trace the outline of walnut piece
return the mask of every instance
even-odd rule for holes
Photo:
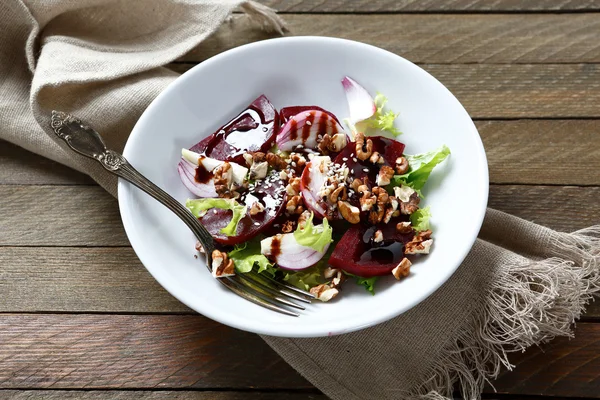
[[[289,220],[285,222],[282,227],[282,232],[285,233],[289,233],[293,231],[294,230],[295,222],[293,221],[289,221]]]
[[[404,234],[410,233],[414,230],[413,229],[410,222],[408,221],[404,222],[401,222],[397,223],[396,227],[396,231],[399,233],[403,233]]]
[[[394,169],[388,166],[382,166],[380,169],[378,174],[376,178],[376,184],[379,186],[384,186],[389,185],[394,175]]]
[[[327,148],[329,151],[334,152],[339,152],[347,145],[347,141],[346,134],[344,133],[336,133],[331,139],[331,141]]]
[[[336,204],[338,200],[338,199],[345,200],[347,199],[347,196],[346,187],[341,185],[336,188],[329,194],[328,199],[332,204]]]
[[[212,273],[213,277],[218,278],[235,275],[235,268],[233,260],[229,259],[228,254],[215,249],[212,253]]]
[[[297,177],[295,177],[289,179],[288,184],[286,187],[286,193],[290,196],[294,196],[299,195],[300,191],[300,186],[301,178]]]
[[[405,256],[400,262],[392,271],[393,276],[398,280],[399,280],[403,277],[407,277],[410,273],[410,267],[412,264]]]
[[[379,243],[383,241],[383,234],[381,230],[378,230],[374,233],[373,240],[375,243]]]
[[[310,289],[310,293],[314,295],[319,300],[326,302],[337,296],[339,292],[336,288],[332,288],[332,287],[326,284],[321,284]]]
[[[256,201],[251,205],[249,213],[252,216],[256,215],[265,211],[265,208],[262,203]]]
[[[359,132],[356,136],[356,154],[357,158],[363,161],[368,159],[371,157],[373,150],[373,143],[371,139],[367,139],[365,143],[365,137],[363,133]]]
[[[383,222],[385,223],[389,223],[392,217],[399,215],[399,211],[397,211],[399,204],[399,203],[395,196],[389,196],[388,204],[384,215]]]
[[[408,160],[404,157],[398,157],[395,162],[395,172],[400,175],[404,174],[408,172],[409,166]]]
[[[409,202],[412,195],[415,191],[414,189],[406,185],[400,185],[402,186],[398,186],[394,187],[394,193],[398,200],[402,202]]]
[[[296,195],[294,196],[293,196],[287,201],[286,206],[286,211],[290,214],[301,214],[304,210],[303,206],[302,205],[302,200],[301,196],[297,195]]]
[[[414,212],[418,210],[418,204],[420,203],[420,199],[417,193],[415,192],[410,196],[409,201],[400,203],[400,208],[401,214],[408,215],[410,215],[414,213]]]
[[[389,200],[389,196],[386,190],[380,187],[376,186],[372,190],[372,194],[376,196],[377,198],[375,206],[372,208],[369,214],[369,222],[372,224],[376,224],[382,222],[385,212],[386,206]]]
[[[288,166],[287,165],[286,161],[276,154],[270,152],[266,154],[266,160],[269,165],[274,168],[278,170],[282,170],[286,168]]]
[[[292,167],[294,171],[299,174],[304,168],[306,164],[306,159],[303,155],[296,153],[291,153],[289,158],[291,169]]]
[[[197,240],[195,247],[195,248],[198,252],[202,254],[206,254],[206,252],[204,248],[200,242],[198,241]]]
[[[325,134],[322,138],[317,146],[317,148],[320,152],[321,154],[326,155],[329,153],[329,148],[332,142],[332,138],[329,134]]]
[[[215,168],[213,172],[215,190],[219,197],[225,198],[229,198],[234,197],[231,192],[231,188],[233,183],[233,170],[229,162],[224,162],[224,163]]]
[[[330,279],[337,275],[337,273],[340,271],[337,269],[335,269],[328,266],[328,268],[327,266],[323,272],[323,274],[325,279]]]
[[[429,254],[430,249],[434,239],[431,239],[431,230],[425,230],[417,233],[411,241],[405,245],[405,254]]]
[[[382,164],[386,161],[385,160],[377,151],[374,151],[369,159],[370,162],[374,164]]]
[[[346,201],[337,201],[337,205],[342,217],[352,224],[356,224],[360,222],[360,210]]]

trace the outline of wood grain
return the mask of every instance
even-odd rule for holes
[[[162,400],[166,399],[173,400],[327,400],[327,397],[321,394],[314,394],[307,391],[295,392],[285,391],[272,392],[236,391],[188,391],[148,390],[144,391],[94,390],[89,391],[73,390],[0,390],[0,398],[7,400],[68,400],[72,399],[81,400]]]
[[[350,39],[374,45],[400,55],[416,63],[438,64],[471,63],[592,63],[600,61],[600,49],[597,36],[600,29],[600,19],[597,14],[547,14],[449,15],[433,14],[405,15],[384,14],[370,15],[312,15],[291,14],[283,16],[290,29],[290,35],[317,35]],[[260,30],[246,18],[237,16],[194,50],[179,60],[196,62],[201,61],[226,49],[277,36]]]
[[[257,336],[228,328],[200,316],[147,316],[61,315],[21,315],[7,314],[0,319],[0,356],[4,365],[0,372],[0,388],[15,388],[61,389],[74,388],[99,389],[116,388],[149,389],[226,388],[230,390],[251,388],[256,389],[310,389],[310,385],[287,365]],[[500,393],[527,394],[542,394],[548,396],[571,396],[597,398],[600,393],[599,359],[600,324],[579,323],[573,340],[558,339],[543,347],[543,352],[535,348],[512,358],[520,366],[513,372],[504,374],[495,384]]]
[[[549,118],[557,119],[564,118],[600,118],[600,64],[562,65],[557,64],[549,65],[517,65],[473,65],[432,65],[428,64],[421,66],[446,86],[458,98],[472,118],[486,119]],[[195,65],[190,63],[169,64],[169,68],[179,72],[184,72]]]
[[[27,151],[13,144],[0,140],[0,185],[5,184],[92,184],[95,182],[88,176],[48,159]]]
[[[497,380],[493,382],[495,388],[501,393],[506,393],[530,395],[600,398],[600,324],[578,324],[575,339],[560,338],[538,348],[534,347],[523,353],[514,353],[510,359],[518,367],[512,372],[506,372]]]
[[[499,12],[514,11],[518,12],[527,11],[546,12],[593,10],[600,10],[600,1],[594,0],[504,0],[449,0],[445,1],[435,0],[259,0],[264,4],[274,8],[283,13],[300,13],[304,12],[313,13],[379,13],[402,12]]]
[[[229,328],[201,316],[139,316],[117,315],[21,315],[7,314],[0,317],[0,388],[51,388],[55,389],[72,388],[98,389],[115,388],[164,389],[170,388],[235,389],[308,389],[312,387],[256,335]]]
[[[116,200],[99,186],[38,186],[0,185],[0,207],[3,211],[3,215],[0,219],[0,244],[18,243],[25,246],[35,246],[43,243],[48,246],[102,246],[129,245],[120,218]]]

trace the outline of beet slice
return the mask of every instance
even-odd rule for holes
[[[356,157],[356,146],[355,142],[350,142],[336,157],[334,162],[338,164],[345,163],[350,170],[350,177],[361,179],[367,176],[370,187],[375,186],[377,175],[381,166],[386,165],[394,167],[396,159],[402,156],[405,146],[404,144],[395,140],[380,136],[370,136],[366,139],[371,139],[373,143],[373,151],[377,151],[386,161],[382,164],[373,164],[368,160],[362,161]]]
[[[334,268],[362,277],[369,277],[387,275],[396,267],[404,256],[404,244],[413,239],[415,233],[401,234],[397,233],[395,229],[396,223],[403,219],[397,218],[387,224],[380,224],[373,226],[362,224],[353,225],[342,237],[330,257],[329,264]],[[378,229],[382,230],[384,241],[378,244],[373,242],[372,238],[374,233]]]
[[[260,151],[266,152],[273,144],[280,127],[279,115],[266,96],[262,95],[255,100],[243,111],[214,133],[193,146],[190,150],[218,160],[235,162],[244,165],[243,155],[245,152]]]
[[[282,126],[292,117],[304,111],[317,110],[326,113],[334,119],[337,123],[341,125],[340,121],[337,118],[334,114],[320,107],[316,106],[292,106],[290,107],[285,107],[281,109],[279,113]]]
[[[272,179],[268,177],[260,181],[252,191],[245,193],[238,202],[244,203],[247,199],[248,211],[245,217],[240,220],[235,236],[227,236],[221,233],[221,229],[227,226],[231,220],[233,213],[231,210],[214,209],[209,210],[200,220],[217,242],[226,245],[233,245],[247,241],[269,228],[285,208],[286,201],[285,184],[278,179]],[[256,199],[248,200],[249,195],[254,197],[264,205],[266,211],[253,215],[249,213],[251,204]]]

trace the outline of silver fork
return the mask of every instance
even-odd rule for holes
[[[161,203],[179,217],[191,230],[200,242],[205,250],[207,258],[207,268],[211,270],[212,253],[217,247],[211,235],[195,216],[180,203],[141,174],[119,153],[107,149],[99,133],[83,123],[78,119],[64,112],[52,111],[51,125],[55,133],[68,144],[70,148],[80,154],[98,161],[109,172],[131,183]],[[264,275],[259,274],[255,271],[245,274],[238,274],[231,277],[217,278],[218,281],[230,290],[243,298],[268,309],[292,316],[300,316],[297,312],[291,311],[287,307],[305,310],[303,306],[291,300],[310,304],[310,299],[315,298],[312,294]]]

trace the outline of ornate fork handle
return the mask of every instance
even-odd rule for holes
[[[68,144],[71,149],[85,156],[96,160],[108,171],[126,180],[139,188],[161,203],[177,215],[192,231],[205,249],[207,257],[207,265],[210,269],[212,252],[215,248],[214,242],[210,234],[191,212],[175,199],[145,177],[140,173],[120,154],[112,150],[108,150],[99,134],[94,130],[84,124],[78,119],[64,112],[52,111],[51,124],[54,132]]]

